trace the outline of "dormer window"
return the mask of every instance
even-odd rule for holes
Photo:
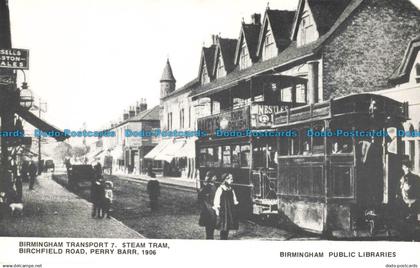
[[[226,76],[226,72],[225,68],[221,54],[220,53],[217,65],[216,77],[218,78]]]
[[[209,82],[210,82],[210,81],[207,70],[206,64],[203,64],[201,79],[201,84],[203,85]]]
[[[245,69],[251,66],[251,62],[250,57],[248,51],[248,49],[245,42],[243,42],[241,48],[241,52],[239,62],[240,70]]]
[[[302,46],[310,43],[318,39],[318,33],[314,24],[312,16],[308,9],[302,15],[301,22],[299,27],[298,38],[297,37],[298,46]]]
[[[273,35],[271,30],[268,26],[267,28],[267,31],[264,39],[264,43],[262,57],[263,60],[266,60],[276,56],[277,53]]]

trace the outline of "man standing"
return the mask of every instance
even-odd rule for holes
[[[152,211],[156,211],[158,208],[158,198],[160,194],[160,185],[158,180],[149,180],[147,186],[147,191],[149,195],[150,203],[150,207]]]
[[[30,165],[29,163],[28,171],[30,179],[29,186],[29,190],[33,190],[33,188],[37,174],[37,165],[36,165],[34,160],[31,160]]]
[[[411,221],[415,221],[417,217],[417,210],[419,205],[419,201],[420,181],[420,177],[416,175],[411,172],[412,167],[410,159],[404,159],[402,163],[402,167],[404,174],[400,181],[401,196],[405,204],[407,205],[409,214],[406,219]]]

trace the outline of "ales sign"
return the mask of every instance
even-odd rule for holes
[[[15,69],[19,69],[28,70],[29,68],[29,50],[23,49],[16,49],[13,48],[9,49],[0,49],[0,68]]]

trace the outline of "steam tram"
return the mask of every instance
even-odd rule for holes
[[[281,110],[274,113],[271,129],[278,133],[287,133],[282,137],[200,138],[197,142],[198,163],[202,177],[208,169],[219,173],[231,172],[235,180],[234,187],[239,199],[241,215],[246,218],[252,214],[274,213],[307,231],[337,235],[352,236],[364,226],[367,211],[394,204],[401,176],[401,162],[404,156],[401,138],[396,134],[403,129],[402,123],[408,119],[408,103],[401,103],[383,96],[371,94],[355,94],[319,103]]]

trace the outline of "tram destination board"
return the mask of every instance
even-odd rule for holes
[[[1,48],[0,51],[0,68],[13,69],[17,69],[28,70],[29,68],[29,50],[25,49],[21,49],[13,48],[9,49]]]

